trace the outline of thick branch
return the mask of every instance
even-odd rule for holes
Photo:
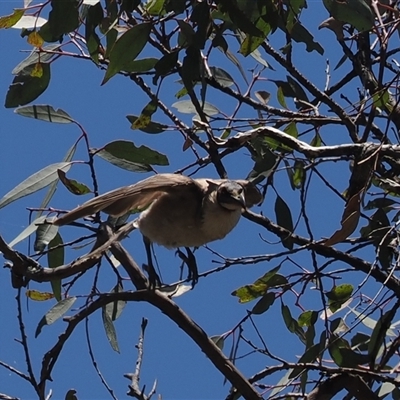
[[[309,250],[313,250],[318,254],[327,258],[331,258],[343,262],[364,273],[372,276],[375,280],[388,288],[400,299],[400,280],[392,275],[387,275],[387,273],[378,268],[374,265],[364,260],[338,250],[330,246],[326,246],[321,242],[316,242],[292,233],[284,228],[277,225],[264,216],[256,214],[250,211],[246,211],[243,215],[250,220],[262,226],[282,239],[290,237],[293,242],[301,246],[307,245]]]

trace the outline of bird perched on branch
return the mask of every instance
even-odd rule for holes
[[[212,179],[193,179],[179,174],[158,174],[134,184],[116,189],[94,198],[55,220],[54,224],[59,226],[68,224],[80,218],[102,211],[114,217],[120,217],[133,210],[138,211],[144,210],[137,220],[137,226],[144,237],[149,264],[149,268],[155,273],[151,260],[150,244],[155,243],[169,248],[190,247],[197,247],[224,237],[236,226],[243,210],[261,202],[262,198],[261,194],[251,182],[244,180]],[[193,270],[193,280],[198,272]]]

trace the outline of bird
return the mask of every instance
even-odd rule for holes
[[[102,211],[116,218],[123,216],[132,211],[142,211],[136,222],[136,226],[143,235],[148,259],[149,275],[151,270],[153,279],[160,283],[151,261],[151,245],[155,243],[170,249],[185,247],[188,251],[188,257],[185,261],[193,261],[194,257],[189,248],[195,248],[225,237],[237,225],[243,210],[258,204],[262,201],[262,196],[259,190],[250,181],[244,180],[216,179],[195,179],[179,174],[166,173],[155,175],[131,185],[122,187],[93,198],[56,219],[52,224],[59,226],[69,224],[76,220]],[[196,278],[197,270],[197,265],[192,272],[193,284]]]

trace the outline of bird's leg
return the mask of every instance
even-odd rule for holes
[[[177,251],[178,256],[182,259],[181,260],[185,262],[188,267],[188,280],[192,280],[192,289],[198,281],[198,272],[197,263],[194,255],[190,248],[186,247],[185,247],[187,254],[184,254],[179,248]]]
[[[145,247],[147,258],[147,265],[145,265],[145,269],[148,273],[149,277],[149,287],[152,289],[156,288],[161,286],[161,281],[159,276],[155,270],[152,259],[151,248],[152,244],[150,240],[145,236],[143,236],[143,240]]]

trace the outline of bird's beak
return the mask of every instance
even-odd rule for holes
[[[232,197],[244,208],[242,209],[246,209],[246,202],[245,195],[244,191],[239,192],[235,193],[236,194]]]

